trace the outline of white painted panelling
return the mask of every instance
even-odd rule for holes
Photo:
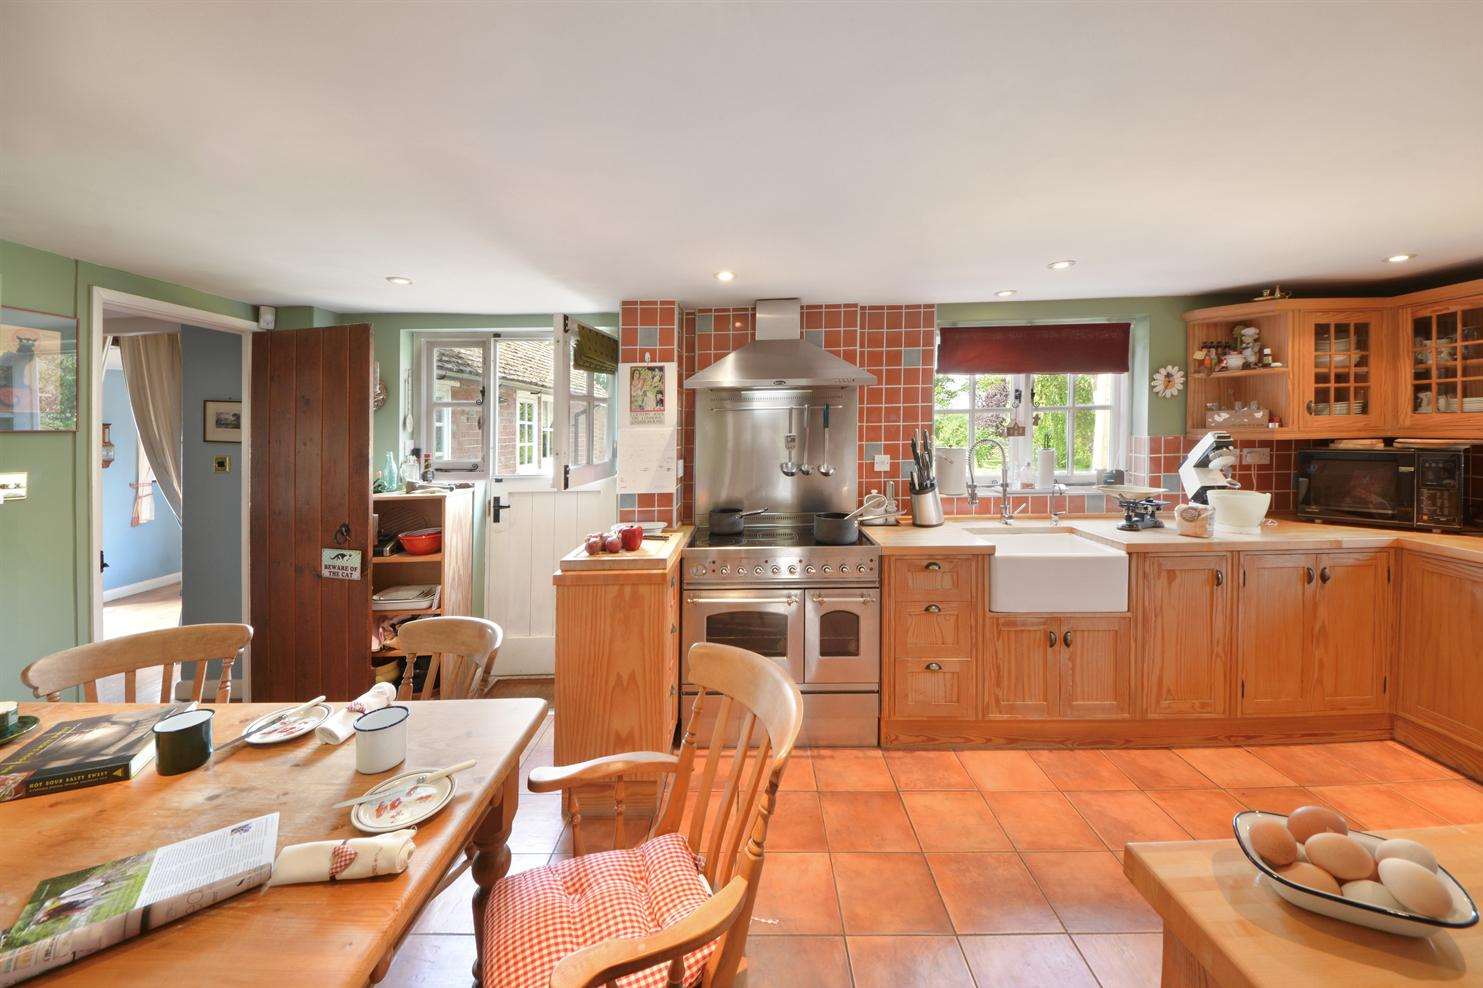
[[[587,489],[570,492],[516,492],[505,495],[512,507],[502,512],[501,522],[487,525],[487,570],[485,612],[489,619],[503,626],[505,637],[494,669],[497,675],[549,675],[554,672],[555,594],[552,578],[561,557],[580,543],[587,533],[605,530],[617,522],[616,480],[609,478]]]

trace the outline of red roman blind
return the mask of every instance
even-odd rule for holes
[[[1129,370],[1129,323],[1080,323],[1013,326],[941,327],[937,367],[938,373],[1123,373]]]

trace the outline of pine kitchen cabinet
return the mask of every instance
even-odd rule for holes
[[[1396,734],[1399,739],[1449,763],[1467,768],[1475,776],[1483,775],[1483,623],[1483,566],[1406,551],[1402,559],[1402,604],[1399,624],[1400,658]]]
[[[1220,717],[1228,712],[1232,602],[1231,559],[1228,553],[1149,554],[1142,561],[1138,595],[1139,646],[1144,668],[1144,715],[1149,718]]]
[[[883,684],[887,717],[916,720],[972,720],[979,707],[979,665],[977,648],[984,601],[987,597],[985,556],[972,554],[944,554],[940,555],[914,555],[893,559],[883,568],[882,615]]]
[[[1131,619],[1127,615],[1072,614],[1036,616],[1000,615],[988,621],[991,630],[984,652],[986,717],[1114,719],[1132,717]]]

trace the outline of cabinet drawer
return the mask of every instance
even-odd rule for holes
[[[979,560],[978,555],[934,557],[920,556],[893,559],[891,563],[891,593],[898,599],[971,600],[975,585],[974,577]]]
[[[899,656],[930,657],[957,657],[973,653],[973,618],[972,605],[965,602],[920,600],[900,602],[892,607],[893,653]]]
[[[895,660],[893,716],[906,719],[950,718],[957,719],[973,719],[977,711],[976,671],[974,659],[961,657],[929,659],[917,658]]]

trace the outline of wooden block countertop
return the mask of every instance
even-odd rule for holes
[[[559,564],[559,572],[604,572],[634,570],[664,571],[670,568],[677,560],[681,551],[688,543],[694,530],[693,526],[685,525],[657,533],[666,537],[664,541],[645,539],[640,548],[631,552],[605,553],[594,556],[586,554],[585,545],[579,545],[562,557]]]
[[[1335,549],[1374,549],[1394,547],[1483,565],[1483,536],[1437,534],[1279,519],[1256,535],[1217,535],[1209,539],[1180,536],[1171,519],[1166,528],[1131,532],[1117,531],[1121,516],[1078,516],[1064,519],[1059,526],[1051,526],[1049,519],[1018,517],[1006,527],[995,516],[953,519],[933,528],[918,528],[910,525],[862,527],[862,531],[888,555],[930,552],[993,553],[995,535],[1009,537],[1018,532],[1060,532],[1079,535],[1130,553],[1145,552],[1293,551]]]

